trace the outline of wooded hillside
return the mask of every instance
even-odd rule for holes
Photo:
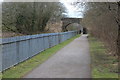
[[[45,32],[45,29],[48,22],[59,22],[62,16],[62,12],[66,11],[65,10],[65,9],[61,3],[55,2],[50,3],[48,2],[3,2],[2,5],[2,26],[3,32],[6,31],[11,31],[16,33],[25,34],[25,35],[28,34],[32,34],[41,33]]]

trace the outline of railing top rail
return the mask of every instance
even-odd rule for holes
[[[49,33],[41,34],[31,35],[23,36],[19,36],[7,38],[0,38],[0,44],[4,44],[9,43],[20,41],[31,39],[39,38],[40,37],[50,36],[59,35],[60,33],[60,35],[73,32],[77,32],[75,31],[69,31],[67,32],[54,33]]]

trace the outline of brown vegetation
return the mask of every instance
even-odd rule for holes
[[[97,38],[104,42],[105,45],[108,49],[109,53],[116,55],[117,51],[116,53],[117,49],[117,45],[118,31],[118,23],[116,22],[118,15],[117,17],[118,11],[118,7],[117,3],[111,3],[104,2],[100,3],[87,3],[89,8],[86,13],[84,19],[83,17],[83,21],[82,22],[84,26],[88,28],[89,32]]]
[[[46,27],[45,30],[46,32],[51,33],[62,32],[62,22],[60,21],[58,22],[49,22]]]

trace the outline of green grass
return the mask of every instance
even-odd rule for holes
[[[0,71],[0,80],[2,79],[2,73]]]
[[[24,75],[28,73],[39,65],[45,61],[49,58],[59,50],[74,40],[74,39],[79,37],[81,35],[78,35],[74,37],[59,44],[53,47],[48,49],[33,57],[32,58],[21,63],[16,66],[13,67],[3,72],[3,78],[20,78],[24,76]]]
[[[90,47],[91,56],[92,66],[92,77],[95,78],[118,78],[118,73],[117,75],[118,70],[117,59],[115,56],[110,56],[112,55],[107,54],[107,51],[104,45],[103,44],[103,43],[92,37],[89,37]]]

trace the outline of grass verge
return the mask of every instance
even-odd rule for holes
[[[59,44],[53,47],[48,49],[33,57],[32,58],[25,61],[7,70],[3,72],[3,78],[20,78],[24,76],[26,74],[32,70],[45,61],[59,50],[71,42],[75,39],[79,37],[81,35],[78,35],[74,37]]]
[[[2,79],[2,73],[0,71],[0,80]]]
[[[118,73],[117,75],[118,69],[118,63],[116,62],[118,62],[116,57],[114,56],[109,55],[111,54],[107,54],[107,51],[103,44],[103,43],[92,37],[89,37],[90,47],[91,56],[92,68],[92,77],[95,78],[118,78]]]

